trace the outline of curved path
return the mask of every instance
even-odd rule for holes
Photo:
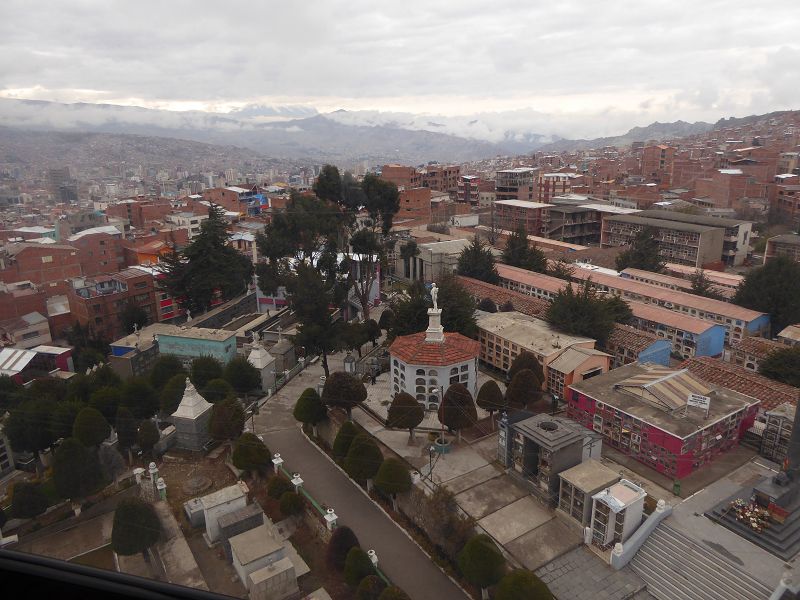
[[[414,600],[435,600],[466,599],[464,592],[450,580],[392,519],[379,508],[344,474],[336,468],[326,456],[303,435],[291,413],[295,402],[302,390],[317,383],[323,370],[316,363],[292,380],[265,404],[255,418],[255,428],[272,452],[280,452],[289,470],[299,472],[304,481],[304,487],[319,501],[335,508],[340,523],[353,529],[365,549],[375,549],[381,570]]]

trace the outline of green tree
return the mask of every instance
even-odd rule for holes
[[[359,547],[359,541],[352,529],[346,526],[338,526],[333,532],[327,546],[326,555],[326,561],[329,568],[341,571],[345,568],[346,557],[351,549]]]
[[[68,391],[67,384],[64,380],[51,377],[39,377],[32,381],[25,390],[25,394],[26,398],[34,400],[47,400],[56,402],[60,402],[66,399]]]
[[[146,453],[151,453],[155,445],[160,440],[160,433],[155,423],[151,419],[146,419],[139,424],[137,436],[137,442],[142,451]]]
[[[204,356],[193,359],[190,368],[190,379],[196,389],[199,390],[204,389],[210,380],[222,378],[224,370],[220,361],[214,357],[208,356]]]
[[[127,334],[133,333],[135,327],[140,329],[148,324],[148,316],[144,309],[130,300],[123,308],[118,317],[123,330]]]
[[[616,323],[627,324],[633,319],[633,314],[629,304],[617,294],[613,294],[605,298],[605,308],[612,321]]]
[[[383,461],[383,456],[380,449],[372,437],[367,433],[361,433],[355,437],[351,444],[345,459],[344,468],[350,477],[359,482],[365,481],[369,482],[377,473]]]
[[[236,392],[231,384],[226,379],[211,379],[201,391],[201,396],[209,402],[215,404],[225,399],[236,398]]]
[[[425,414],[422,405],[412,396],[406,392],[401,392],[396,394],[388,410],[386,426],[392,428],[409,429],[409,442],[414,441],[414,429],[419,426],[423,419]]]
[[[477,309],[485,312],[492,313],[497,313],[498,309],[496,303],[491,299],[487,297],[481,300],[478,304]]]
[[[51,446],[55,440],[52,425],[52,417],[57,405],[53,400],[47,399],[39,400],[25,400],[16,409],[12,410],[4,426],[4,431],[7,435],[14,451],[21,452],[31,452],[37,455],[43,450]]]
[[[548,270],[548,261],[543,251],[535,246],[529,246],[528,235],[524,227],[520,225],[508,238],[503,253],[503,262],[509,265],[545,274]]]
[[[348,420],[352,420],[352,408],[363,402],[367,397],[367,392],[363,383],[354,376],[344,372],[335,372],[327,378],[321,396],[322,402],[330,408],[338,407],[343,409],[347,412]]]
[[[489,412],[492,423],[494,428],[494,421],[493,416],[495,411],[504,411],[508,409],[508,405],[501,390],[495,380],[489,379],[481,386],[476,399],[477,406]]]
[[[266,473],[271,466],[271,455],[270,451],[259,437],[252,433],[247,432],[240,435],[236,442],[232,456],[233,465],[239,469],[254,474],[262,475]]]
[[[378,600],[381,594],[387,587],[383,580],[378,575],[372,574],[363,578],[359,584],[355,596],[355,600]]]
[[[260,373],[249,361],[245,356],[236,356],[225,366],[223,378],[240,394],[244,394],[261,387],[261,377]]]
[[[377,344],[377,341],[381,334],[381,328],[378,324],[374,319],[370,319],[364,322],[365,332],[367,338],[372,344],[374,348]]]
[[[783,349],[779,349],[770,353],[766,358],[759,363],[759,373],[771,379],[797,387],[800,387],[800,347],[796,346]]]
[[[339,203],[342,199],[342,179],[337,167],[326,163],[321,170],[319,175],[313,185],[313,190],[317,197],[331,203]]]
[[[121,388],[120,399],[120,405],[129,408],[137,418],[144,419],[149,418],[156,414],[159,408],[159,399],[157,394],[145,378],[139,377],[133,377],[124,382]]]
[[[128,450],[128,462],[132,464],[132,458],[130,452],[131,448],[137,443],[138,432],[138,428],[136,420],[130,410],[124,407],[120,407],[117,412],[115,426],[115,430],[117,434],[119,447],[124,450]]]
[[[456,431],[458,435],[458,441],[461,442],[461,430],[471,427],[477,422],[477,411],[470,392],[461,383],[455,383],[450,385],[444,395],[438,411],[439,421],[450,430]]]
[[[42,489],[40,484],[36,484],[28,482],[18,482],[13,485],[10,513],[13,517],[23,519],[33,518],[45,512],[48,506],[48,500],[46,495]]]
[[[520,408],[526,408],[535,403],[542,397],[542,382],[531,369],[523,369],[516,372],[507,388],[505,396],[505,403],[507,407]]]
[[[381,329],[388,332],[390,328],[391,329],[395,315],[391,308],[385,308],[381,314],[379,318],[378,324]]]
[[[294,491],[287,491],[282,494],[279,501],[280,512],[286,517],[289,517],[301,514],[304,508],[304,502],[302,497]]]
[[[550,266],[547,272],[549,275],[566,281],[571,281],[574,272],[574,268],[570,262],[565,259],[561,258],[554,261]]]
[[[121,401],[121,394],[119,388],[111,387],[102,387],[92,392],[89,398],[89,406],[98,411],[104,416],[107,421],[112,420],[116,414]]]
[[[102,479],[100,467],[96,458],[80,441],[74,438],[67,438],[59,446],[54,455],[53,462],[53,476],[56,489],[61,498],[68,498],[72,499],[84,497],[95,489]]]
[[[146,562],[149,562],[147,550],[159,540],[161,532],[160,520],[152,506],[138,497],[129,497],[121,500],[115,510],[112,528],[111,543],[112,548],[118,555],[127,556],[141,553]]]
[[[499,284],[499,275],[496,270],[494,257],[491,247],[485,245],[478,236],[475,236],[472,242],[461,253],[458,260],[457,271],[459,275],[469,277],[493,284]]]
[[[772,331],[777,333],[789,325],[800,322],[800,264],[785,256],[776,256],[768,261],[764,266],[751,270],[745,277],[736,292],[733,303],[754,310],[770,314]]]
[[[0,376],[0,415],[6,411],[14,408],[18,405],[22,398],[22,387],[13,379],[6,375]]]
[[[355,587],[366,577],[374,573],[375,569],[367,553],[359,547],[354,547],[349,550],[345,561],[344,578],[348,585]]]
[[[426,330],[428,319],[427,311],[431,304],[424,285],[420,281],[415,281],[410,284],[405,294],[400,294],[392,300],[391,309],[394,316],[391,322],[389,334],[392,338]]]
[[[484,534],[479,534],[470,539],[458,555],[458,564],[460,570],[467,580],[481,588],[486,598],[485,589],[498,583],[504,575],[506,564],[505,559],[489,536]]]
[[[379,600],[412,600],[404,591],[399,588],[395,586],[389,586],[382,592],[378,599]]]
[[[358,265],[347,263],[348,282],[360,305],[363,320],[368,321],[370,317],[372,299],[371,292],[378,275],[377,267],[384,256],[384,246],[378,234],[373,227],[359,229],[352,234],[349,240],[352,254],[348,257],[348,261],[355,261],[357,256]]]
[[[196,313],[201,313],[209,309],[213,300],[219,296],[225,301],[245,292],[252,278],[253,266],[250,259],[228,244],[229,235],[223,209],[213,204],[209,209],[208,219],[202,221],[200,233],[180,252],[175,252],[163,257],[159,268],[164,274],[162,284],[168,292],[178,303]]]
[[[281,475],[276,475],[271,477],[267,486],[267,495],[275,500],[279,500],[285,493],[294,491],[294,487],[289,480]]]
[[[346,421],[340,428],[334,440],[332,451],[334,455],[337,459],[344,459],[347,455],[351,445],[356,436],[359,434],[359,429],[354,425],[352,421]]]
[[[168,354],[162,354],[156,360],[150,373],[150,383],[153,388],[159,391],[175,376],[180,374],[185,376],[185,370],[181,361],[178,357]]]
[[[209,432],[212,438],[219,440],[232,440],[238,437],[242,432],[244,427],[245,417],[244,409],[239,401],[233,397],[213,405],[211,417],[209,423]]]
[[[185,374],[176,374],[168,380],[161,390],[159,403],[160,405],[160,412],[164,415],[171,415],[176,411],[182,400],[185,390],[187,378]]]
[[[293,413],[294,418],[305,425],[310,425],[313,429],[314,436],[318,435],[316,429],[317,424],[327,419],[327,410],[316,390],[309,387],[304,390],[300,396],[295,406]]]
[[[54,439],[66,438],[72,436],[73,426],[78,414],[86,406],[82,403],[77,401],[64,401],[56,404],[52,415],[51,426]]]
[[[630,245],[616,257],[616,265],[618,272],[628,268],[633,268],[658,273],[663,272],[665,266],[659,251],[658,230],[651,227],[645,227],[636,233]]]
[[[693,294],[717,300],[723,300],[723,296],[719,292],[718,288],[714,285],[708,277],[703,269],[698,269],[688,277],[691,284],[691,290]]]
[[[394,216],[399,209],[399,193],[395,184],[382,179],[376,175],[369,173],[364,177],[361,186],[365,196],[365,207],[373,223],[380,223],[381,232],[385,237],[391,229]]]
[[[559,330],[574,335],[595,338],[602,346],[614,327],[614,319],[605,299],[597,295],[589,281],[585,281],[576,293],[571,283],[560,290],[549,306],[546,315],[546,320]]]
[[[382,462],[375,476],[374,485],[379,491],[392,499],[394,510],[397,511],[396,494],[401,493],[406,493],[411,489],[412,483],[408,468],[404,463],[397,459],[393,458],[388,458]]]
[[[515,309],[513,303],[509,300],[508,300],[499,307],[499,312],[513,312]]]
[[[502,578],[495,592],[495,600],[553,600],[553,596],[545,584],[532,572],[524,569],[517,569],[509,573]]]
[[[96,447],[109,437],[111,429],[109,424],[105,417],[98,410],[88,407],[81,410],[76,417],[73,427],[73,437],[86,447]]]

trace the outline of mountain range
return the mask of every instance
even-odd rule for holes
[[[197,111],[172,111],[125,106],[81,103],[73,104],[28,100],[0,99],[0,127],[10,130],[125,134],[193,141],[250,150],[260,157],[282,158],[315,163],[330,162],[346,166],[364,161],[370,164],[393,162],[419,165],[429,161],[464,162],[502,155],[519,155],[537,150],[556,151],[584,149],[612,145],[623,146],[635,141],[664,140],[705,132],[715,126],[711,123],[695,122],[654,123],[645,127],[635,127],[620,136],[590,139],[566,139],[533,131],[526,113],[487,113],[468,116],[442,117],[373,111],[338,111],[322,114],[306,106],[275,107],[251,105],[229,113],[216,113]],[[536,113],[536,122],[541,122],[542,115]]]

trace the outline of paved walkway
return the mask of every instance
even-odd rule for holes
[[[363,548],[375,550],[380,561],[379,566],[391,580],[415,600],[437,600],[467,598],[464,594],[398,526],[355,486],[351,480],[332,465],[329,459],[316,448],[301,432],[291,414],[295,401],[304,388],[316,385],[323,370],[317,362],[293,379],[264,405],[255,420],[256,433],[263,434],[264,440],[271,451],[281,453],[289,470],[300,472],[306,489],[319,501],[333,507],[339,517],[339,523],[351,527],[358,537]],[[331,372],[340,368],[342,356],[329,357]]]

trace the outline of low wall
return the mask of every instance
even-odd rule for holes
[[[256,293],[250,293],[233,299],[222,305],[217,307],[210,311],[194,318],[191,323],[191,327],[199,327],[213,329],[218,329],[235,319],[241,316],[257,312]]]
[[[663,506],[658,506],[654,512],[646,519],[624,544],[618,544],[611,554],[610,563],[612,567],[618,570],[628,564],[644,543],[649,536],[661,522],[661,521],[672,513],[672,507],[667,505],[661,501],[658,502]],[[621,546],[623,551],[618,554],[616,550]]]

